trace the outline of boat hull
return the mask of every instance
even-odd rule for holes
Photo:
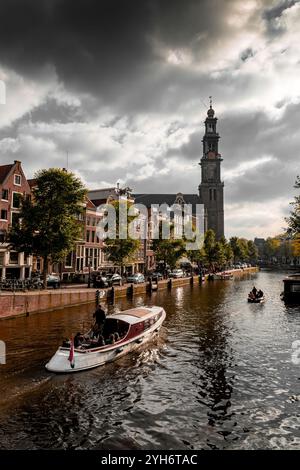
[[[265,302],[265,298],[264,297],[262,298],[256,299],[252,299],[248,298],[248,302],[251,303],[263,303]]]
[[[82,352],[74,351],[74,367],[71,367],[69,360],[70,349],[66,348],[59,348],[55,354],[45,366],[48,371],[56,373],[71,373],[78,372],[98,367],[118,359],[126,354],[130,353],[149,341],[155,338],[158,334],[166,315],[165,311],[162,309],[163,314],[156,323],[153,324],[148,330],[137,336],[126,341],[119,342],[104,348],[89,349]]]

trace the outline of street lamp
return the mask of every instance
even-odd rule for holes
[[[88,288],[92,287],[91,286],[91,261],[89,261],[93,258],[89,256],[87,257],[88,263]]]

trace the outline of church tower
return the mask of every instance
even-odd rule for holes
[[[212,108],[212,101],[210,96],[210,107],[207,113],[207,117],[205,121],[205,133],[203,139],[203,155],[200,162],[201,170],[201,182],[199,186],[199,190],[200,202],[204,205],[205,215],[205,230],[213,229],[218,240],[224,235],[224,201],[223,192],[224,184],[221,180],[221,166],[222,158],[218,151],[219,139],[219,135],[217,132],[217,119]]]

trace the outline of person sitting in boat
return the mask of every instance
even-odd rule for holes
[[[95,319],[95,323],[96,324],[93,326],[102,331],[106,319],[106,315],[104,310],[100,304],[99,304],[96,309],[93,315],[93,316]]]
[[[74,347],[77,348],[82,344],[83,338],[82,334],[79,332],[75,335],[74,340]]]
[[[114,344],[115,342],[114,334],[112,333],[108,336],[110,337],[106,340],[106,344]]]
[[[265,295],[264,294],[262,290],[258,290],[257,294],[257,298],[261,298]]]
[[[97,346],[103,346],[105,345],[105,341],[103,336],[102,334],[98,334],[93,341],[94,345]]]
[[[254,286],[251,292],[252,292],[252,293],[254,297],[255,299],[257,295],[257,290],[255,286]]]
[[[114,334],[114,338],[115,342],[119,341],[120,339],[119,333],[117,332],[115,333]]]

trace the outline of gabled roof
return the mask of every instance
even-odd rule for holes
[[[116,192],[116,190],[113,186],[112,188],[106,188],[95,190],[91,190],[88,192],[88,196],[91,201],[98,200],[107,199],[110,195],[114,194],[115,196]]]
[[[10,164],[8,165],[1,165],[0,168],[0,184],[2,184],[5,180],[12,168],[13,168],[14,164]]]
[[[89,209],[96,209],[96,207],[94,203],[90,200],[88,196],[86,196],[86,208]]]
[[[134,194],[135,203],[145,204],[144,205],[149,208],[154,204],[160,204],[158,205],[165,204],[171,206],[176,203],[177,196],[180,194]],[[200,204],[200,200],[198,194],[181,194],[184,203],[193,205]]]

